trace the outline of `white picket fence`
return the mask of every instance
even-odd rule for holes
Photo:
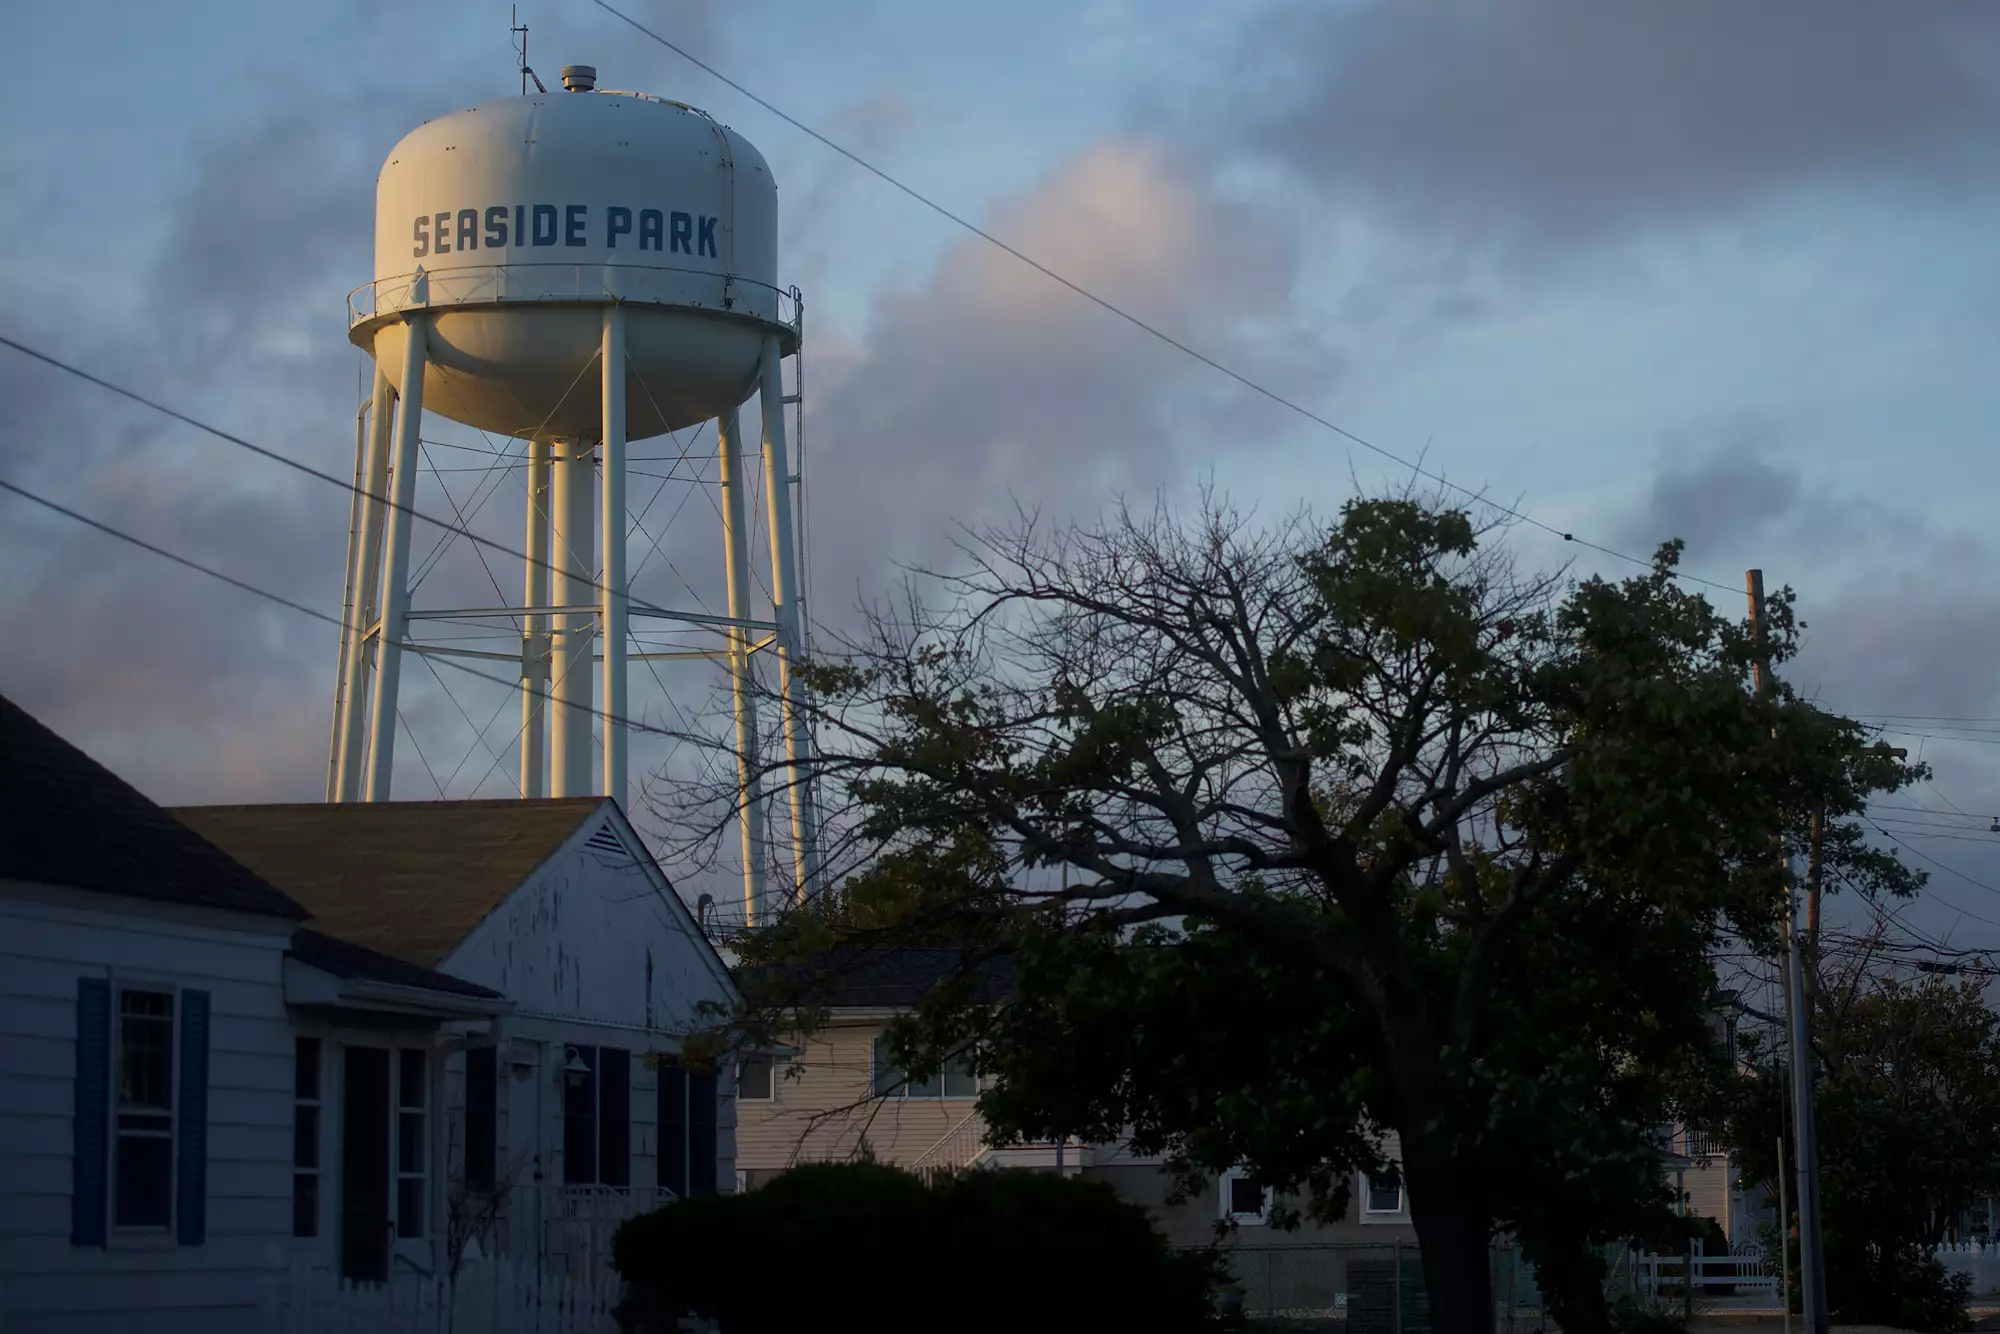
[[[274,1279],[278,1334],[617,1334],[611,1311],[619,1297],[615,1284],[525,1268],[497,1259],[467,1265],[454,1280],[405,1272],[383,1285],[350,1283],[326,1269],[297,1267]]]
[[[1989,1297],[2000,1292],[2000,1247],[1990,1244],[1982,1246],[1975,1243],[1963,1242],[1942,1244],[1936,1251],[1936,1255],[1949,1272],[1967,1273],[1972,1282],[1972,1292],[1975,1297]]]

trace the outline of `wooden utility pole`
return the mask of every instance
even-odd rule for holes
[[[1824,1278],[1824,1259],[1819,1217],[1819,1191],[1807,1001],[1803,985],[1806,966],[1790,862],[1784,852],[1782,830],[1777,836],[1777,852],[1783,871],[1784,897],[1780,922],[1784,946],[1785,1004],[1791,1068],[1800,1249],[1800,1276],[1805,1334],[1828,1334],[1829,1327]],[[1766,630],[1762,571],[1746,571],[1746,591],[1753,642],[1753,682],[1760,699],[1773,694]],[[1816,854],[1818,840],[1816,823],[1813,843]]]

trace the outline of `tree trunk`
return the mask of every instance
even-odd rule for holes
[[[1565,1334],[1606,1334],[1610,1327],[1610,1313],[1605,1293],[1603,1263],[1594,1249],[1581,1239],[1562,1245],[1558,1245],[1532,1256],[1546,1311]]]
[[[1403,1174],[1419,1246],[1433,1334],[1493,1334],[1493,1311],[1489,1213],[1483,1199],[1463,1186],[1449,1162],[1435,1162],[1419,1133],[1403,1138]]]

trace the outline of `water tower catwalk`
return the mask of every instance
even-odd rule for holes
[[[741,789],[745,913],[753,922],[766,913],[753,652],[775,657],[797,886],[813,883],[816,812],[798,763],[809,745],[792,668],[805,647],[782,366],[801,346],[797,291],[777,287],[777,188],[759,151],[697,109],[643,94],[596,90],[591,67],[566,67],[563,92],[502,99],[429,121],[391,151],[379,176],[374,279],[350,298],[351,339],[375,359],[374,387],[358,442],[344,618],[328,788],[332,801],[389,799],[404,655],[475,656],[480,671],[521,678],[520,795],[627,797],[628,666],[650,657],[719,657],[730,671]],[[410,559],[422,420],[424,411],[524,442],[527,503],[520,605],[412,607]],[[728,615],[669,609],[634,599],[627,570],[627,444],[715,420]],[[752,616],[749,469],[737,414],[754,393],[761,408],[764,516],[770,545],[770,619]],[[519,631],[519,658],[424,641],[419,626],[489,622],[503,616]],[[646,654],[631,641],[634,619],[706,628],[717,645],[701,652]]]

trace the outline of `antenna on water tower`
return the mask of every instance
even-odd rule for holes
[[[519,22],[517,5],[510,8],[510,32],[519,37],[515,46],[519,59],[519,72],[521,76],[520,94],[526,96],[528,81],[533,80],[538,91],[545,94],[547,90],[532,70],[528,62],[528,25]]]
[[[784,361],[797,363],[803,339],[798,289],[777,286],[777,189],[763,157],[748,140],[694,108],[648,95],[597,90],[593,66],[563,67],[564,97],[502,99],[427,121],[394,146],[378,178],[374,279],[349,296],[350,339],[376,361],[371,420],[359,438],[328,790],[331,801],[389,799],[404,656],[512,664],[520,676],[519,789],[521,797],[627,796],[628,663],[705,658],[725,666],[733,700],[745,921],[758,925],[768,917],[765,774],[775,768],[791,819],[790,894],[810,895],[820,878],[817,820],[800,664],[806,649],[802,539],[794,516],[804,479],[788,442]],[[478,605],[411,605],[435,560],[411,564],[423,411],[520,443],[499,453],[492,467],[524,470],[524,580],[518,604],[498,592]],[[627,509],[627,444],[708,423],[716,427],[718,505],[725,558],[719,615],[689,586],[697,611],[635,597],[627,532],[652,540]],[[772,662],[784,764],[766,765],[757,715],[758,662]],[[753,602],[752,523],[768,524],[768,601]],[[744,433],[739,410],[756,397],[762,445]],[[704,635],[701,649],[647,643],[666,633]],[[504,638],[508,652],[467,649],[464,639]],[[515,21],[526,87],[526,26]],[[442,621],[450,633],[416,634]]]

